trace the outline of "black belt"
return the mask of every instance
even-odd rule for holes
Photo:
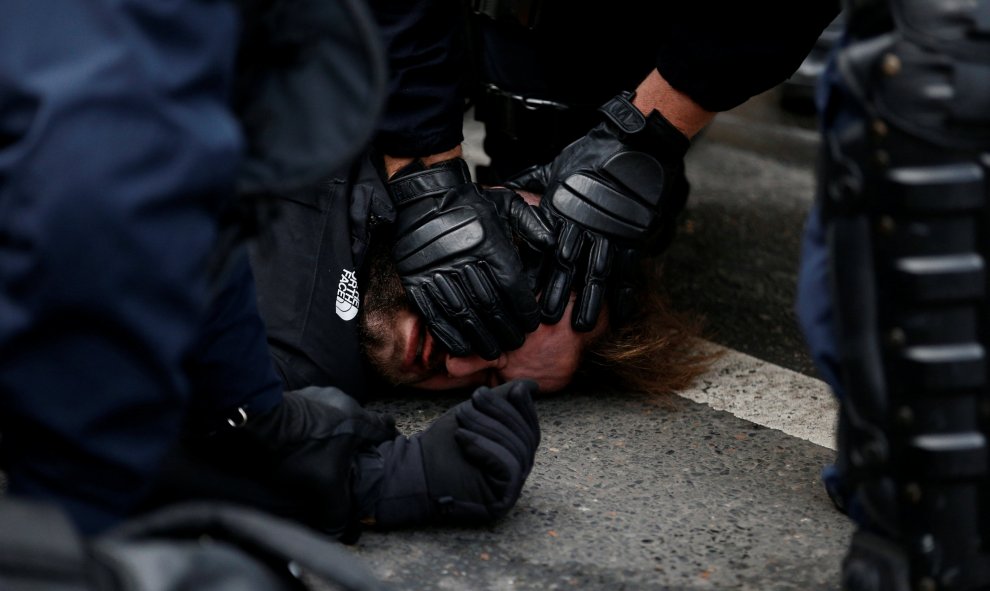
[[[483,88],[476,106],[476,118],[485,123],[488,128],[496,130],[514,140],[533,139],[545,142],[555,142],[557,138],[573,135],[574,130],[585,130],[601,119],[595,106],[571,105],[552,100],[528,97],[508,92],[488,82]]]

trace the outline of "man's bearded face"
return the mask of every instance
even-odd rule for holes
[[[584,347],[603,332],[608,323],[604,312],[595,329],[587,333],[576,333],[566,319],[570,317],[573,299],[565,311],[564,320],[554,325],[541,324],[534,332],[528,334],[525,343],[518,349],[504,353],[499,358],[490,361],[477,356],[453,357],[430,334],[423,318],[410,307],[404,289],[386,250],[380,247],[371,250],[368,255],[369,272],[361,310],[360,326],[363,352],[378,373],[391,384],[430,390],[471,388],[483,385],[493,386],[512,379],[524,378],[536,381],[542,391],[555,391],[563,388],[571,381],[579,365]]]

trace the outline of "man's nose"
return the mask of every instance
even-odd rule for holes
[[[465,377],[490,368],[500,369],[505,367],[507,359],[505,354],[500,355],[499,357],[493,360],[487,360],[477,355],[457,357],[448,354],[445,361],[447,372],[452,377]]]

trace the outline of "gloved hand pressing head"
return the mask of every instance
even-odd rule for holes
[[[443,521],[461,524],[487,522],[501,517],[514,506],[533,465],[535,454],[540,442],[540,431],[532,395],[537,389],[535,382],[518,380],[493,388],[481,387],[472,394],[471,398],[448,411],[423,432],[411,437],[400,436],[378,447],[383,466],[371,517],[379,528],[394,528]]]
[[[631,103],[632,93],[622,93],[600,108],[606,119],[566,148],[549,164],[530,167],[505,184],[509,187],[531,191],[543,195],[540,206],[555,226],[556,246],[553,268],[541,286],[541,311],[544,322],[553,324],[561,319],[573,288],[579,291],[572,314],[572,324],[575,330],[588,331],[594,328],[604,300],[610,301],[610,322],[620,322],[628,315],[636,263],[640,255],[660,252],[669,242],[674,232],[676,219],[687,198],[688,188],[683,161],[690,141],[657,112],[645,116]],[[582,276],[581,282],[575,286],[575,279]]]
[[[504,351],[519,348],[527,334],[539,325],[539,310],[534,293],[512,240],[514,234],[540,250],[553,248],[553,235],[548,222],[539,212],[511,190],[482,188],[471,181],[466,163],[459,157],[425,168],[419,160],[397,172],[387,184],[397,208],[396,230],[393,251],[397,269],[408,296],[436,339],[454,355],[461,356],[474,352],[486,359],[495,359]]]

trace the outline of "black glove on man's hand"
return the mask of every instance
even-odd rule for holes
[[[437,340],[454,355],[461,356],[474,352],[486,359],[496,359],[502,351],[518,348],[524,342],[525,334],[538,327],[540,316],[533,288],[527,281],[519,255],[512,242],[513,232],[535,247],[545,251],[553,247],[553,234],[538,208],[527,205],[520,196],[506,189],[484,189],[471,182],[467,164],[459,157],[425,168],[417,161],[396,173],[387,185],[397,207],[396,234],[393,252],[399,274],[409,297]]]
[[[588,331],[596,325],[604,296],[609,295],[612,319],[620,321],[627,315],[632,290],[629,273],[635,273],[635,261],[640,253],[657,253],[667,245],[672,236],[676,219],[686,200],[688,189],[682,163],[690,141],[656,111],[646,117],[631,103],[632,93],[622,93],[600,108],[607,119],[563,150],[550,164],[528,168],[508,182],[507,186],[542,194],[541,208],[554,221],[557,240],[554,268],[544,282],[541,303],[543,320],[553,324],[560,320],[567,305],[576,274],[583,274],[583,282],[575,287],[579,292],[571,320],[575,330]]]
[[[540,430],[532,395],[538,387],[532,381],[513,381],[492,389],[482,387],[475,391],[470,400],[463,402],[440,417],[425,431],[410,438],[401,436],[378,447],[384,462],[377,501],[374,505],[374,520],[379,527],[394,528],[443,520],[461,524],[487,522],[503,516],[518,500],[524,483],[532,467],[540,439]]]

